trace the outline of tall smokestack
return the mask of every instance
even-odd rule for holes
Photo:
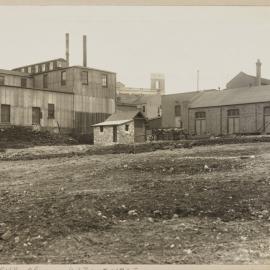
[[[261,65],[262,65],[259,59],[258,59],[256,63],[256,85],[259,86],[261,85]]]
[[[87,67],[87,38],[85,34],[83,37],[83,66],[86,67]]]
[[[67,66],[69,66],[69,33],[66,33],[66,56]]]

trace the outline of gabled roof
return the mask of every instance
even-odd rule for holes
[[[203,92],[194,99],[190,104],[190,108],[197,108],[210,107],[230,105],[235,105],[255,103],[266,102],[270,102],[270,85],[263,86],[243,87],[241,88],[227,89],[219,91],[207,91]]]
[[[250,80],[254,81],[255,84],[256,80],[256,76],[253,76],[241,71],[240,73],[239,73],[229,81],[226,85],[230,85],[232,82],[238,78],[245,79],[245,78]],[[270,79],[262,78],[261,79],[261,83],[265,85],[270,85]]]
[[[100,126],[111,126],[120,125],[131,121],[136,117],[145,118],[141,112],[136,110],[135,112],[134,110],[128,111],[124,111],[118,110],[120,111],[117,111],[108,118],[107,117],[106,121],[93,125],[92,125],[93,127]]]

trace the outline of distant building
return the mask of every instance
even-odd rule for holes
[[[257,72],[256,76],[249,75],[243,72],[241,72],[238,74],[233,78],[226,84],[226,88],[229,89],[235,88],[246,87],[256,86],[263,85],[270,85],[270,79],[261,78],[261,73],[260,75],[261,69],[261,63],[259,59],[256,64],[257,68],[256,67]]]
[[[146,139],[146,129],[145,131],[146,120],[142,113],[135,110],[131,111],[118,111],[109,117],[106,121],[93,125],[94,131],[94,144],[106,145],[115,144],[126,144],[140,142],[144,142]]]
[[[35,126],[42,130],[50,130],[58,132],[92,133],[91,125],[104,121],[108,117],[115,112],[116,86],[116,73],[107,71],[90,68],[86,66],[69,66],[68,59],[60,58],[44,62],[16,68],[11,71],[7,70],[0,70],[0,104],[1,108],[0,112],[1,126],[19,125],[20,126]],[[86,47],[83,54],[86,59]],[[83,63],[86,64],[85,58]]]
[[[240,76],[244,80],[239,80],[239,76],[228,83],[231,89],[217,90],[210,90],[182,93],[162,96],[162,127],[176,127],[185,129],[190,135],[205,136],[215,135],[247,134],[270,133],[270,85],[262,85],[268,83],[267,80],[261,79],[261,64],[258,60],[256,72],[258,74],[251,81],[255,85],[246,85],[250,78],[246,76]],[[241,84],[241,87],[234,87]]]
[[[161,96],[159,95],[144,95],[118,94],[116,104],[117,108],[124,108],[122,107],[131,108],[135,108],[142,112],[144,116],[148,119],[159,117],[161,116]]]
[[[122,83],[121,82],[117,82],[117,95],[121,94],[138,95],[164,95],[165,93],[165,77],[163,74],[157,73],[153,73],[152,75],[151,73],[150,84],[150,88],[140,88],[128,87],[126,86]]]

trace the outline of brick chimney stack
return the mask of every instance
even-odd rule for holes
[[[87,67],[87,39],[86,35],[83,35],[83,66],[86,67]]]
[[[259,59],[258,59],[256,63],[256,86],[260,86],[261,84],[261,66],[262,64]]]
[[[69,66],[69,33],[66,33],[66,56],[67,66]]]

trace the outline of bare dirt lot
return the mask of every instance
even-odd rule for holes
[[[78,156],[75,149],[72,156],[46,159],[0,161],[0,263],[48,263],[141,264],[243,264],[266,264],[270,262],[270,143],[253,143],[216,146],[200,146],[189,149],[176,149],[137,154],[131,154]],[[59,150],[56,146],[51,146],[50,151]],[[15,155],[17,150],[12,150],[7,154]],[[29,156],[32,150],[27,149]]]

